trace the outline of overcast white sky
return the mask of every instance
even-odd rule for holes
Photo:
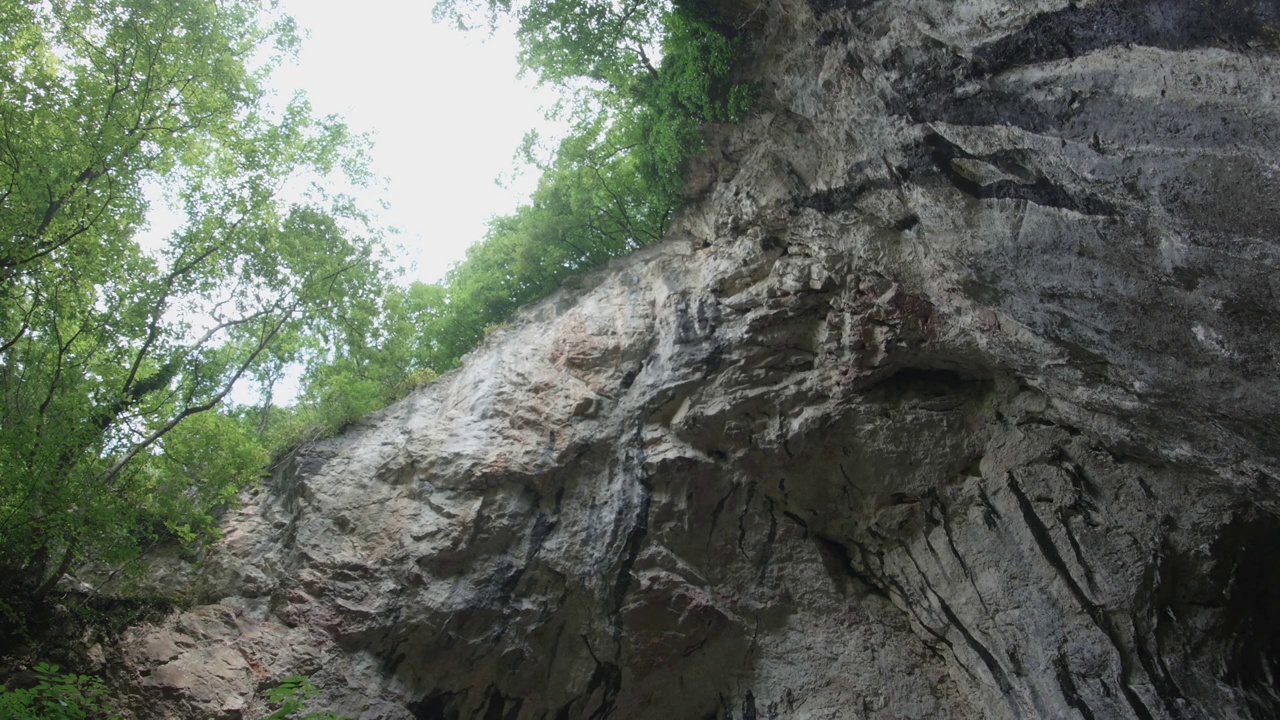
[[[466,246],[480,238],[490,215],[508,213],[529,196],[536,178],[529,172],[508,189],[497,187],[494,179],[511,174],[514,153],[527,129],[545,126],[540,108],[555,99],[547,90],[535,91],[531,78],[517,82],[516,43],[509,29],[486,39],[486,32],[465,33],[431,20],[432,0],[281,0],[282,9],[296,19],[304,37],[298,64],[277,69],[274,84],[286,98],[296,88],[306,90],[318,114],[338,113],[356,131],[374,133],[373,173],[387,178],[384,195],[378,197],[390,203],[382,221],[399,229],[399,237],[388,237],[389,245],[403,244],[406,262],[417,266],[406,278],[437,281],[451,264],[464,258]]]

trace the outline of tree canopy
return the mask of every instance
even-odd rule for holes
[[[309,202],[284,203],[278,189],[292,179],[360,168],[362,145],[340,122],[316,117],[300,97],[273,111],[265,101],[263,80],[272,63],[252,64],[265,48],[287,53],[295,42],[290,24],[246,0],[13,0],[0,8],[0,132],[0,546],[0,572],[12,581],[35,581],[39,597],[80,557],[107,563],[130,556],[158,537],[189,536],[210,527],[215,510],[264,466],[263,450],[232,417],[214,412],[238,380],[259,372],[288,338],[317,332],[335,322],[353,300],[382,292],[374,244],[350,231],[362,218],[344,199],[316,192]],[[148,185],[164,185],[187,215],[181,229],[161,242],[145,244]]]

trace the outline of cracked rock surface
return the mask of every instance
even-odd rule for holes
[[[704,186],[665,242],[614,264],[528,309],[445,378],[336,439],[309,449],[228,522],[224,540],[205,564],[194,609],[130,631],[123,651],[148,717],[259,717],[259,692],[288,674],[311,673],[330,711],[363,719],[794,718],[1270,718],[1280,715],[1280,58],[1280,5],[1273,0],[956,0],[776,0],[726,9],[754,44],[759,113],[741,126],[712,129]]]

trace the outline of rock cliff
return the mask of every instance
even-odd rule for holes
[[[755,45],[750,75],[762,84],[757,114],[741,126],[712,128],[694,197],[665,242],[610,266],[524,312],[447,377],[338,438],[307,450],[228,521],[225,539],[204,565],[195,608],[129,632],[123,654],[153,717],[257,717],[259,689],[288,674],[312,673],[330,709],[355,719],[729,718],[1272,718],[1280,713],[1280,3],[1273,0],[810,0],[764,0],[725,8]]]

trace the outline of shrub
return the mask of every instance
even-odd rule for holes
[[[0,720],[92,720],[120,717],[106,701],[107,689],[101,678],[73,673],[59,674],[60,666],[42,663],[33,668],[38,682],[31,688],[10,690],[0,684]]]

